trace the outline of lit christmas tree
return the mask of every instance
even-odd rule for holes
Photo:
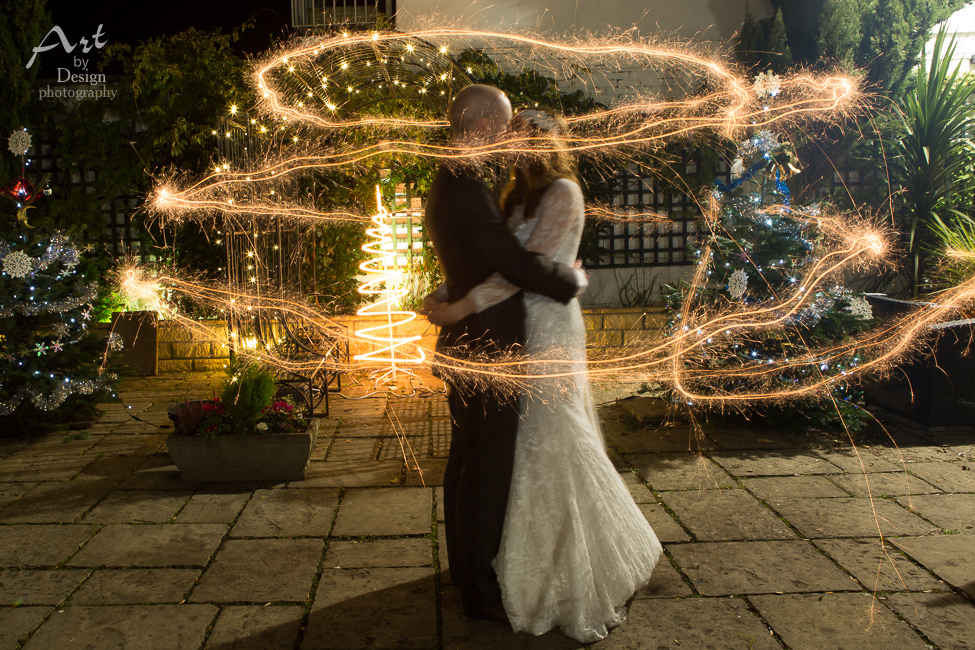
[[[80,261],[79,250],[64,234],[31,227],[26,213],[44,193],[44,178],[36,184],[25,178],[22,170],[21,177],[2,189],[3,196],[12,202],[17,215],[0,216],[0,355],[0,418],[12,417],[23,431],[29,431],[43,419],[36,411],[50,412],[61,408],[65,414],[95,415],[92,399],[72,401],[72,396],[91,396],[109,387],[109,376],[100,368],[106,352],[105,340],[89,332],[95,302],[98,298],[97,282],[87,282],[77,268]],[[10,150],[23,159],[30,147],[30,136],[22,129],[14,132],[8,142]],[[112,338],[109,345],[119,347],[122,341]]]

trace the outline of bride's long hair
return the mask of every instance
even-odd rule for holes
[[[512,121],[516,129],[524,129],[526,135],[534,139],[542,140],[547,148],[554,148],[554,151],[540,152],[528,151],[518,163],[511,166],[508,183],[502,192],[501,206],[506,218],[510,220],[515,206],[524,205],[524,216],[526,220],[532,218],[545,193],[556,180],[565,178],[578,182],[577,172],[574,160],[564,149],[559,135],[565,131],[565,123],[558,117],[546,111],[526,110],[518,113]]]

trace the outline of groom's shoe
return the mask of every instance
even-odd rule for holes
[[[468,614],[471,618],[483,620],[493,620],[506,625],[511,625],[503,605],[498,605],[488,609],[472,612]]]

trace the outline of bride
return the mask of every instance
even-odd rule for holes
[[[607,455],[593,405],[586,368],[585,329],[578,298],[565,305],[536,294],[525,294],[527,359],[556,361],[531,366],[530,375],[573,373],[568,377],[532,380],[531,397],[522,397],[512,480],[499,553],[492,563],[500,584],[505,611],[514,630],[540,635],[557,626],[567,635],[586,644],[606,637],[608,629],[624,621],[626,600],[647,583],[663,549]],[[584,205],[571,160],[562,151],[520,159],[500,203],[513,231],[528,250],[542,253],[571,266],[575,260],[584,224]],[[437,325],[451,324],[514,295],[520,290],[495,274],[454,304],[440,306],[429,318]],[[513,130],[558,145],[559,121],[543,111],[522,111],[512,121]]]

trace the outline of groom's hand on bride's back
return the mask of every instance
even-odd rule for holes
[[[573,267],[576,275],[577,289],[575,296],[576,297],[581,295],[588,289],[590,276],[585,270],[583,266],[583,262],[581,259],[577,259]]]

